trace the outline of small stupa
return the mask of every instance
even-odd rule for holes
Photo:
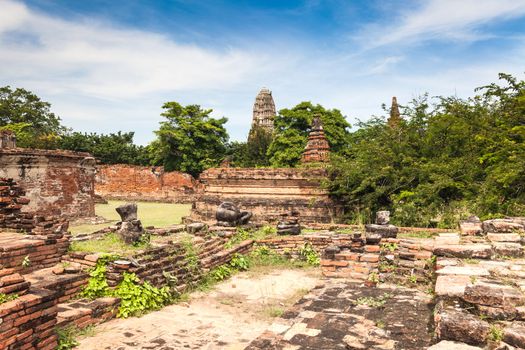
[[[319,116],[315,116],[312,122],[311,130],[308,137],[308,141],[302,156],[301,163],[327,162],[329,160],[330,148],[329,144],[325,136],[321,120]]]

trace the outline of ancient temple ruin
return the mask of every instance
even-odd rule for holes
[[[397,99],[394,95],[394,97],[392,97],[392,102],[390,110],[390,115],[387,121],[387,123],[391,128],[397,127],[402,119],[401,116],[399,109],[399,106],[397,102]]]
[[[276,110],[274,101],[270,90],[266,88],[262,88],[256,97],[255,102],[253,108],[253,116],[251,129],[250,135],[256,127],[260,127],[272,133],[274,129],[274,124],[273,120],[276,114]]]
[[[30,201],[27,210],[38,210],[42,213],[72,217],[83,217],[94,216],[94,196],[95,160],[89,153],[58,150],[31,149],[16,147],[16,136],[11,131],[1,131],[0,136],[0,178],[11,178],[24,188],[27,197]]]
[[[327,162],[329,159],[330,146],[325,136],[321,120],[317,115],[313,120],[311,130],[308,137],[308,141],[302,156],[301,163],[308,163]]]

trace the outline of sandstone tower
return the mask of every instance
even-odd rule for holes
[[[401,114],[400,116],[399,106],[397,102],[397,98],[395,97],[396,96],[392,97],[392,103],[390,111],[390,115],[387,121],[387,123],[390,127],[394,128],[398,126],[401,120]]]
[[[260,127],[272,133],[273,133],[274,127],[273,120],[276,114],[275,106],[271,91],[266,88],[262,88],[256,97],[253,109],[253,116],[251,130],[253,131],[255,127]]]
[[[323,162],[327,162],[329,159],[330,147],[328,142],[325,136],[321,120],[318,116],[315,116],[312,122],[312,127],[308,137],[308,141],[302,156],[301,162],[304,163]]]

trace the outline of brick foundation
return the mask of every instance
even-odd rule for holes
[[[259,169],[251,168],[216,168],[207,170],[200,175],[200,179],[204,187],[195,204],[192,214],[192,218],[205,221],[214,219],[216,210],[220,202],[231,201],[243,210],[251,211],[254,215],[250,221],[255,222],[277,222],[281,214],[288,213],[293,210],[299,211],[301,218],[301,222],[307,223],[312,222],[328,223],[333,221],[339,214],[339,208],[330,198],[325,190],[321,188],[320,182],[326,177],[326,170],[320,169],[282,168],[278,169],[268,168]]]

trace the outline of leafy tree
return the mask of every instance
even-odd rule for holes
[[[164,104],[163,109],[165,110],[162,114],[167,120],[160,123],[160,128],[156,132],[157,138],[150,146],[154,156],[154,163],[164,166],[166,170],[177,170],[189,173],[196,176],[209,167],[217,166],[224,156],[226,151],[226,143],[228,139],[228,135],[224,125],[228,120],[224,118],[216,119],[209,116],[212,110],[204,110],[198,105],[183,106],[176,102],[169,102]]]
[[[107,164],[124,164],[149,165],[150,161],[147,147],[138,146],[133,143],[134,132],[123,133],[119,131],[118,133],[104,134],[72,132],[67,134],[62,137],[59,143],[60,148],[74,151],[85,152],[89,152],[102,163]]]
[[[60,118],[50,111],[50,103],[42,101],[39,97],[27,90],[21,88],[13,89],[9,86],[0,87],[0,127],[4,127],[14,131],[17,135],[19,147],[44,148],[54,148],[60,135],[64,133],[66,129],[60,124]]]
[[[359,129],[350,136],[347,157],[335,157],[331,169],[331,181],[329,187],[332,193],[346,204],[349,218],[355,221],[371,221],[373,212],[383,209],[394,210],[393,218],[399,224],[408,225],[454,227],[458,220],[472,214],[488,217],[507,215],[523,215],[525,208],[525,83],[503,73],[504,85],[491,84],[480,89],[485,93],[468,99],[459,99],[455,97],[437,97],[431,105],[426,95],[403,108],[404,117],[392,128],[381,117],[359,124]]]
[[[331,148],[331,152],[338,154],[346,154],[350,136],[349,129],[350,125],[346,120],[339,110],[335,109],[328,110],[320,105],[314,105],[310,102],[303,102],[290,109],[284,109],[280,110],[274,121],[275,125],[275,136],[267,152],[272,166],[282,167],[291,166],[296,166],[300,160],[303,151],[306,144],[312,121],[315,115],[319,115],[323,125],[325,133]]]

